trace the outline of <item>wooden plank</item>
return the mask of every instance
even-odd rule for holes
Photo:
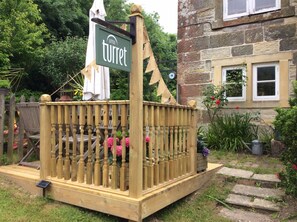
[[[206,171],[201,174],[196,174],[192,176],[171,185],[158,190],[154,192],[147,195],[143,196],[142,200],[141,211],[142,219],[173,203],[178,200],[194,192],[202,187],[213,177],[217,170],[218,170],[223,166],[219,164],[214,164],[210,169]]]

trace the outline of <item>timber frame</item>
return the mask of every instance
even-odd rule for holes
[[[125,218],[131,221],[140,221],[159,210],[199,189],[208,181],[221,166],[217,164],[208,164],[207,170],[201,173],[197,173],[197,156],[196,151],[197,129],[197,111],[195,107],[169,104],[143,102],[143,19],[138,7],[132,5],[132,15],[136,20],[136,43],[132,48],[132,66],[130,76],[130,101],[91,101],[69,102],[52,102],[50,95],[42,95],[40,105],[40,170],[14,165],[0,167],[0,175],[5,175],[32,193],[39,195],[47,195],[55,200],[93,210]],[[41,180],[50,181],[50,186],[43,191],[35,185]],[[86,135],[89,139],[86,143],[78,142],[79,138],[83,139]],[[117,135],[118,130],[122,136],[118,142]],[[91,140],[94,135],[96,140]]]

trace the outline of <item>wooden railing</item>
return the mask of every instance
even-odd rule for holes
[[[143,179],[142,183],[144,191],[149,191],[158,186],[194,173],[195,158],[191,158],[193,148],[195,144],[195,110],[186,106],[176,106],[145,102],[143,106],[143,157],[138,157],[143,160],[142,168],[138,169],[129,164],[129,159],[133,154],[129,142],[129,122],[133,117],[129,115],[129,101],[99,101],[77,102],[52,102],[41,102],[41,178],[51,177],[75,182],[79,184],[90,185],[103,189],[118,190],[124,191],[129,190],[129,184],[134,175],[138,170],[142,171]]]

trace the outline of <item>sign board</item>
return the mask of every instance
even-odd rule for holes
[[[95,43],[96,49],[96,64],[125,71],[130,72],[131,68],[131,53],[132,43],[131,38],[128,37],[114,31],[106,28],[100,25],[96,24],[95,37],[96,45]]]

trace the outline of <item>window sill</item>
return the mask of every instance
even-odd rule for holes
[[[225,21],[221,18],[212,23],[212,30],[228,27],[236,26],[246,24],[254,23],[263,22],[271,20],[289,17],[295,16],[295,7],[291,6],[289,7],[285,7],[280,10],[271,12],[267,12],[260,14],[254,14]]]

